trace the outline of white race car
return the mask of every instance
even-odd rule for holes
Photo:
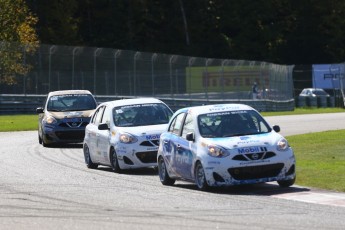
[[[281,187],[287,187],[293,185],[296,177],[295,170],[295,159],[293,151],[285,138],[278,134],[280,130],[279,126],[271,127],[257,111],[250,106],[239,104],[221,104],[219,105],[210,105],[186,108],[181,109],[175,112],[169,124],[167,131],[161,135],[158,153],[158,169],[160,180],[163,185],[173,185],[176,179],[180,179],[194,182],[200,190],[205,190],[210,186],[226,186],[244,184],[250,184],[273,181],[277,181]]]
[[[172,115],[172,111],[166,104],[159,100],[154,98],[138,98],[136,99],[126,99],[102,103],[98,106],[91,119],[90,124],[86,126],[83,148],[85,161],[88,168],[96,168],[100,165],[111,166],[115,172],[121,172],[122,169],[153,167],[157,167],[157,152],[161,133],[166,130],[168,122]]]

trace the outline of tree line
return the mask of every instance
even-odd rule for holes
[[[345,1],[340,0],[193,0],[51,0],[0,0],[0,41],[7,41],[25,43],[35,42],[35,37],[27,40],[19,35],[13,36],[7,34],[16,34],[21,23],[8,27],[11,22],[11,17],[16,18],[19,14],[9,14],[10,8],[25,9],[20,20],[24,23],[28,17],[32,19],[25,28],[32,28],[35,32],[39,43],[49,44],[79,46],[88,46],[173,54],[214,58],[237,59],[264,61],[280,64],[298,64],[339,63],[344,61],[345,45]],[[2,6],[7,4],[7,8]]]

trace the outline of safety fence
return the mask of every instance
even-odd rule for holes
[[[293,99],[292,66],[280,65],[264,62],[223,59],[216,59],[144,52],[103,48],[45,45],[43,44],[29,50],[16,44],[11,44],[2,42],[0,48],[0,58],[5,59],[9,57],[20,57],[19,61],[23,66],[28,67],[28,71],[22,74],[15,73],[12,84],[4,84],[5,73],[4,68],[0,68],[0,94],[46,94],[51,91],[69,89],[88,89],[95,95],[110,95],[115,96],[119,95],[132,96],[151,96],[175,99],[221,99],[225,100],[232,99],[252,99],[251,91],[253,83],[257,83],[259,90],[258,99],[265,99],[279,101],[289,100]]]

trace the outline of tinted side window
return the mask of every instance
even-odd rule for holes
[[[112,108],[111,110],[110,106],[106,106],[108,107],[105,107],[103,116],[102,121],[102,123],[104,123],[108,124],[109,127],[110,124],[111,115],[112,111],[111,113]]]
[[[185,138],[186,138],[186,135],[191,132],[194,132],[193,120],[192,115],[188,114],[187,114],[184,124],[182,132],[182,137]]]
[[[182,124],[183,119],[185,115],[185,113],[180,113],[182,114],[177,115],[174,119],[169,128],[168,131],[177,135],[179,135]]]

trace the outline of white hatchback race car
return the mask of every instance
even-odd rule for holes
[[[160,182],[164,185],[173,185],[176,179],[180,179],[194,182],[200,190],[205,190],[209,187],[259,183],[263,182],[276,181],[282,187],[287,187],[293,185],[296,177],[295,170],[295,159],[293,151],[285,138],[278,134],[280,130],[279,126],[271,127],[257,111],[250,106],[239,104],[221,104],[184,108],[176,111],[170,121],[167,131],[161,135],[157,159]]]
[[[172,115],[172,111],[166,104],[159,100],[154,98],[138,98],[136,99],[126,99],[101,103],[96,109],[91,119],[90,124],[86,126],[83,148],[85,161],[88,168],[96,168],[100,165],[110,166],[116,172],[120,172],[124,169],[151,167],[157,167],[157,152],[161,133],[167,129],[167,125]]]

